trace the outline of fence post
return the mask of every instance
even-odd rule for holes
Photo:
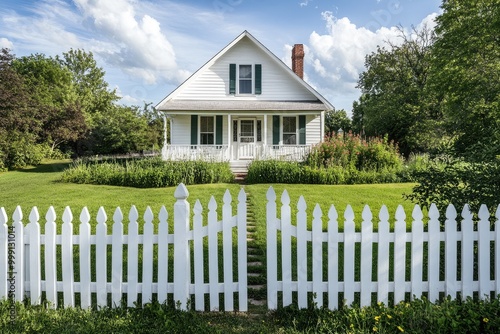
[[[175,236],[174,241],[174,302],[179,304],[181,310],[188,310],[188,305],[190,276],[190,256],[188,241],[188,236],[190,213],[190,206],[186,199],[190,193],[182,182],[177,188],[174,194],[174,196],[177,200],[174,206],[174,232]]]
[[[10,241],[8,237],[8,225],[7,227],[8,217],[4,208],[5,207],[0,207],[0,299],[7,298],[8,296],[8,288],[7,281],[9,268],[8,263],[8,242]]]

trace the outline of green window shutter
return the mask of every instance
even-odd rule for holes
[[[255,94],[262,94],[262,65],[260,64],[256,64],[255,67]]]
[[[273,119],[273,145],[279,145],[280,137],[280,116],[273,116],[272,121]]]
[[[198,143],[198,115],[191,115],[191,145],[197,145]]]
[[[305,145],[306,143],[306,116],[304,115],[299,115],[299,145]]]
[[[216,131],[215,138],[215,144],[218,145],[222,145],[223,143],[223,116],[221,115],[217,115],[216,118],[216,126],[215,133]]]
[[[230,64],[229,67],[229,94],[235,94],[236,92],[236,64]]]

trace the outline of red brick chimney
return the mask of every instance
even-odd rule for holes
[[[295,44],[292,50],[292,70],[302,79],[303,79],[304,67],[304,54],[305,56],[303,44]]]

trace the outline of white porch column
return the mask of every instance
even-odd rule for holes
[[[227,155],[228,155],[227,157],[229,161],[232,160],[232,119],[231,114],[228,114],[228,134],[227,138],[228,142],[227,148],[228,147]]]
[[[263,146],[264,144],[263,151],[264,155],[267,156],[268,149],[267,142],[267,129],[268,131],[267,123],[268,115],[266,114],[264,114],[264,121],[263,123],[264,131]]]

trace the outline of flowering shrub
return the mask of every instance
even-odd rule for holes
[[[387,140],[387,138],[374,138],[364,139],[357,135],[349,133],[343,136],[335,134],[325,138],[324,142],[320,143],[313,148],[305,160],[305,164],[314,168],[322,168],[341,167],[350,171],[354,170],[363,171],[373,171],[377,172],[386,171],[396,172],[400,170],[404,164],[396,144]]]

